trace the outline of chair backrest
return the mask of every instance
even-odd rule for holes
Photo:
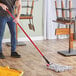
[[[29,1],[31,0],[26,0],[24,5],[21,7],[24,8],[25,12],[24,14],[27,15],[32,15],[34,6],[34,0]]]
[[[26,1],[22,1],[22,7],[23,13],[22,11],[21,16],[32,16],[33,12],[34,4],[34,0],[29,1],[31,0],[24,0]],[[15,8],[15,14],[17,14],[17,10]]]
[[[64,4],[63,0],[61,0],[61,7],[58,8],[57,5],[57,0],[55,0],[55,4],[56,12],[57,19],[61,19],[59,20],[63,19],[64,20],[65,19],[72,20],[72,9],[71,11],[72,7],[72,2],[73,1],[69,0],[69,8],[64,8]],[[67,17],[65,16],[66,12],[64,11],[68,11],[69,13],[68,12],[69,16]],[[62,14],[59,18],[59,11],[63,12],[60,14]]]

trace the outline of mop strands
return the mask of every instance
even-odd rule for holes
[[[58,64],[50,63],[52,64],[47,64],[47,69],[52,70],[56,72],[63,72],[69,70],[73,69],[72,68],[72,66],[66,66]]]
[[[55,71],[60,72],[65,71],[65,67],[66,69],[67,70],[71,68],[72,67],[66,67],[64,65],[64,67],[60,65],[52,64],[50,64],[49,60],[45,57],[37,46],[32,40],[29,36],[21,26],[17,21],[17,24],[20,28],[30,41],[37,50],[41,55],[48,65],[48,68]],[[13,19],[15,19],[8,9],[6,9],[6,10]]]

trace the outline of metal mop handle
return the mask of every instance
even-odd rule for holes
[[[46,58],[41,52],[39,49],[32,40],[25,31],[20,25],[17,21],[17,24],[21,29],[31,42],[34,46],[39,52],[41,55],[42,57],[43,55],[43,57],[48,64],[50,64],[50,63]],[[6,10],[13,19],[15,19],[8,9],[6,9]]]

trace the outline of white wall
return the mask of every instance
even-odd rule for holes
[[[47,26],[46,30],[47,28],[46,34],[47,32],[47,39],[55,39],[56,38],[55,33],[55,29],[57,26],[55,25],[57,24],[52,21],[56,19],[55,7],[54,0],[47,0],[48,4],[48,8],[47,15],[48,13],[47,18]]]

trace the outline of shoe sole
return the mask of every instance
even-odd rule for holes
[[[20,57],[16,57],[12,56],[10,57],[17,58],[22,58]]]

